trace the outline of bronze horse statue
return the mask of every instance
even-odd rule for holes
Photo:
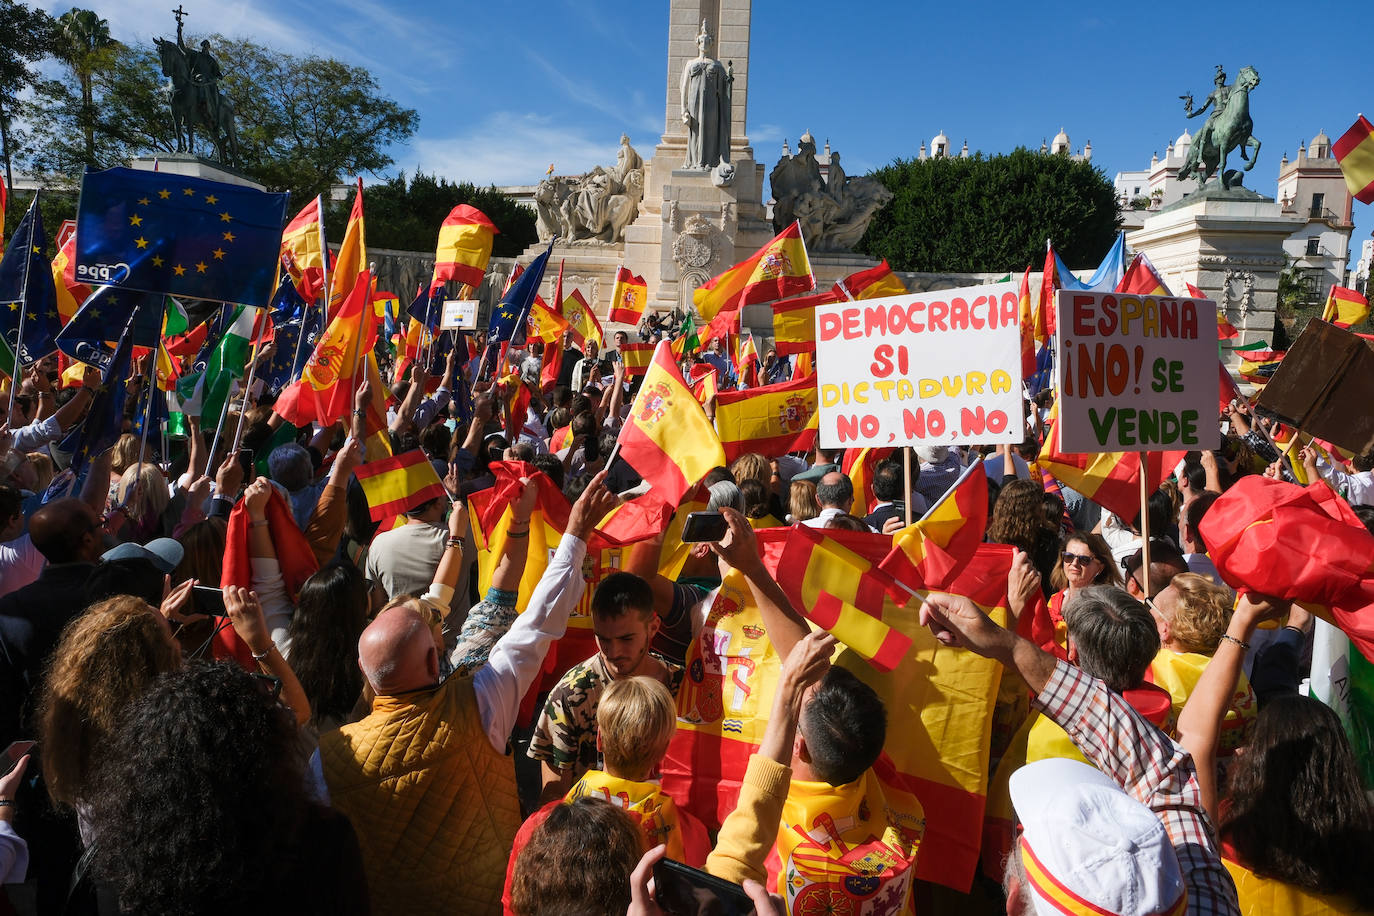
[[[162,72],[171,82],[163,88],[167,97],[176,136],[176,151],[181,152],[194,152],[195,127],[203,127],[215,149],[217,159],[225,164],[238,165],[239,147],[234,122],[234,108],[228,96],[220,95],[214,112],[204,103],[193,79],[186,57],[176,43],[156,37]]]
[[[1253,125],[1248,104],[1248,94],[1261,82],[1258,73],[1253,67],[1247,66],[1240,70],[1222,108],[1215,110],[1193,139],[1187,160],[1177,176],[1181,180],[1196,175],[1201,185],[1218,173],[1223,189],[1230,189],[1234,183],[1239,184],[1242,176],[1238,170],[1226,171],[1226,160],[1230,152],[1238,149],[1242,158],[1246,163],[1242,170],[1249,171],[1254,167],[1261,145],[1259,140],[1252,136]]]

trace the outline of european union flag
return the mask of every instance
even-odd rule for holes
[[[77,219],[75,274],[78,281],[92,285],[108,284],[142,291],[266,307],[272,298],[288,195],[198,178],[122,167],[84,174]]]
[[[88,415],[61,443],[60,448],[72,453],[71,470],[76,476],[78,492],[91,460],[113,446],[121,434],[124,404],[127,396],[125,380],[130,373],[133,342],[133,319],[131,315],[120,337],[112,358],[105,367],[100,385],[96,390]]]
[[[547,250],[537,257],[509,288],[494,308],[489,324],[488,343],[510,342],[517,329],[524,327],[532,304],[538,292],[553,245],[552,239]]]
[[[104,369],[109,365],[115,353],[117,341],[110,340],[111,330],[127,326],[134,346],[153,348],[157,346],[161,338],[162,323],[165,307],[165,297],[109,286],[102,286],[89,296],[71,320],[57,335],[55,341],[56,349],[76,360]]]
[[[275,350],[269,363],[259,374],[270,391],[278,392],[290,382],[297,378],[312,354],[321,332],[323,323],[323,308],[307,306],[288,276],[284,275],[273,303],[272,319],[275,326]],[[305,340],[299,340],[303,331]]]
[[[55,287],[51,269],[44,256],[46,241],[36,195],[34,200],[16,228],[0,263],[0,326],[8,352],[0,356],[0,368],[12,369],[14,353],[18,353],[20,366],[27,366],[57,349],[53,338],[60,326]],[[24,321],[22,342],[19,333],[21,307]]]

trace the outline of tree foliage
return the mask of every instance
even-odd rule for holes
[[[4,159],[7,184],[13,184],[10,172],[12,149],[12,123],[17,111],[15,101],[23,91],[33,85],[38,76],[32,65],[52,53],[55,48],[55,23],[42,9],[33,9],[11,0],[0,0],[0,155]]]
[[[457,204],[468,204],[482,211],[500,230],[493,243],[493,257],[515,257],[537,239],[534,213],[493,187],[481,188],[469,183],[456,184],[445,179],[419,173],[409,180],[403,174],[368,186],[364,193],[367,239],[369,246],[414,251],[432,251],[436,244],[439,226]],[[331,209],[326,228],[330,239],[341,239],[352,198]]]
[[[968,158],[899,159],[871,174],[895,193],[892,201],[876,214],[857,250],[874,258],[886,258],[894,269],[929,272],[1001,272],[1043,263],[1047,238],[1070,267],[1095,266],[1115,241],[1120,215],[1114,188],[1102,170],[1062,155],[1047,155],[1020,148],[1009,154],[986,157],[980,153]]]

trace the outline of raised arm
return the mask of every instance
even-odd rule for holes
[[[754,600],[759,608],[772,643],[782,659],[786,660],[795,645],[808,635],[810,628],[801,614],[796,611],[781,588],[765,567],[760,556],[756,537],[744,516],[732,508],[725,507],[720,510],[728,525],[726,538],[712,547],[725,566],[739,571],[745,578]],[[722,568],[722,577],[729,570]]]
[[[327,480],[304,531],[318,564],[325,565],[336,553],[347,518],[347,486],[353,471],[362,460],[363,452],[361,440],[351,436],[335,456]]]
[[[230,586],[223,591],[226,609],[236,633],[248,647],[262,672],[278,679],[281,685],[280,699],[294,712],[298,726],[309,721],[311,714],[310,704],[302,686],[270,635],[261,603],[253,591],[237,586]]]

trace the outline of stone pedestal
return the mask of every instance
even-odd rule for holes
[[[218,162],[198,156],[184,153],[168,153],[153,157],[137,157],[131,160],[130,167],[141,170],[154,171],[200,178],[249,187],[259,190],[266,191],[266,187],[237,170]]]
[[[1303,221],[1295,217],[1282,215],[1281,207],[1271,199],[1244,189],[1225,191],[1210,188],[1199,191],[1147,219],[1142,228],[1128,234],[1125,241],[1135,251],[1145,253],[1173,292],[1183,293],[1190,282],[1218,304],[1218,309],[1240,332],[1237,346],[1264,340],[1273,343],[1279,278],[1286,264],[1282,244]]]

